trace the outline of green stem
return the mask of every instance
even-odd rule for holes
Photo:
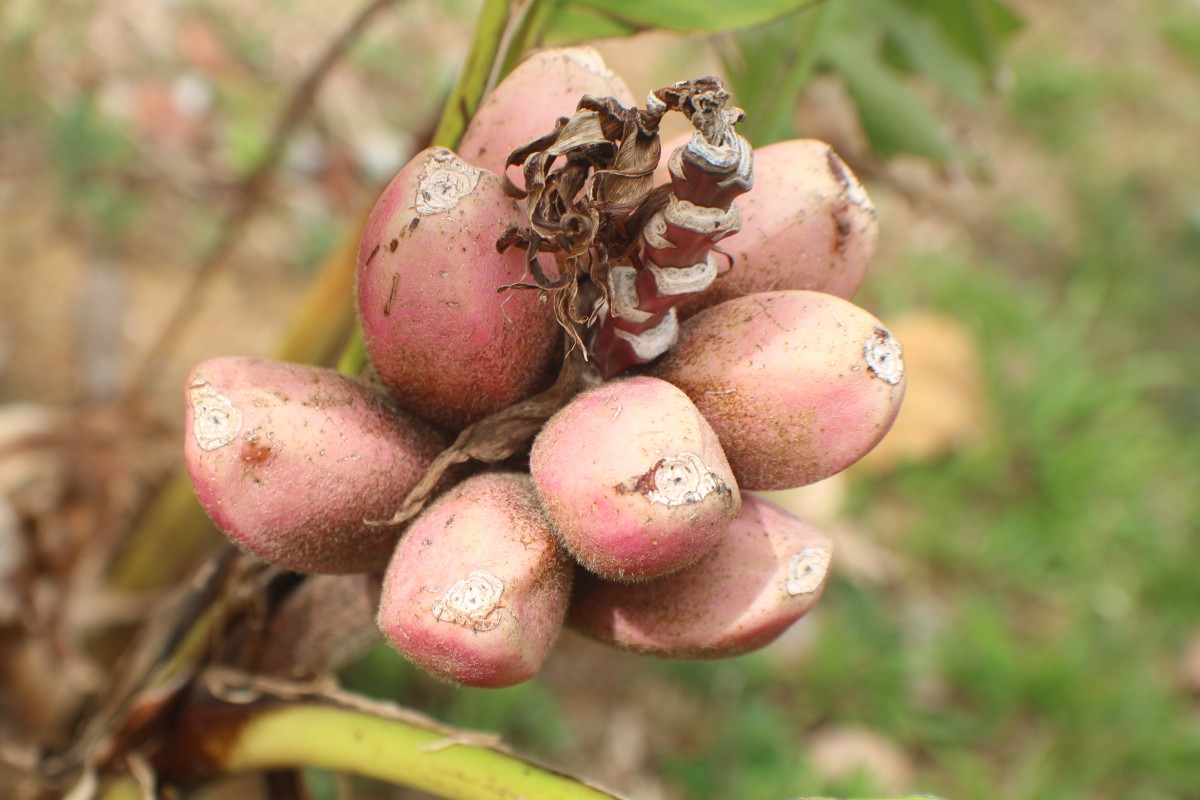
[[[360,327],[355,326],[336,364],[336,370],[344,374],[353,376],[361,374],[367,363],[365,344]]]
[[[799,54],[788,76],[787,89],[793,98],[810,82],[822,50],[823,42],[827,37],[836,13],[837,0],[827,0],[818,4],[815,15],[798,46]]]
[[[764,95],[758,98],[752,113],[742,125],[742,134],[757,146],[786,138],[791,130],[788,121],[793,116],[795,99],[811,80],[836,14],[837,0],[823,0],[796,13],[794,29],[798,35],[795,44],[778,66],[774,79],[768,82]]]
[[[526,52],[540,44],[546,24],[553,13],[562,4],[562,0],[530,0],[505,52],[498,77],[502,78],[511,72],[518,64]]]
[[[610,800],[617,796],[579,779],[528,760],[500,746],[494,735],[455,729],[405,709],[336,690],[323,691],[308,685],[218,670],[202,674],[175,722],[172,746],[155,757],[154,767],[160,780],[185,787],[227,775],[314,767],[364,776],[412,788],[449,800],[486,800],[499,797],[558,798],[562,800]]]
[[[99,795],[99,800],[143,800],[144,795],[140,788],[133,778],[128,776],[123,776],[105,785]]]
[[[500,49],[502,38],[509,20],[509,0],[486,0],[461,74],[447,101],[432,140],[432,144],[453,149],[460,141],[471,118],[480,105]]]
[[[498,797],[554,797],[563,800],[593,800],[614,796],[490,747],[464,742],[400,721],[351,710],[312,704],[300,704],[264,711],[242,727],[239,737],[225,756],[225,767],[230,773],[311,766],[353,773],[417,789],[451,800],[487,800]]]

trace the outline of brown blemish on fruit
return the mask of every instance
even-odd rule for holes
[[[389,246],[389,252],[393,253],[397,250],[399,243],[399,239],[395,238],[390,241]]]
[[[410,222],[407,228],[407,233],[410,234],[417,228],[420,222],[420,217],[414,217]]]
[[[832,251],[839,256],[844,256],[849,247],[851,234],[854,228],[853,223],[854,215],[851,206],[874,217],[876,212],[874,207],[862,186],[835,152],[830,147],[826,152],[826,162],[832,177],[841,187],[841,195],[838,202],[834,204],[831,210],[831,216],[834,228]]]
[[[377,244],[372,250],[365,262],[365,265],[369,265],[374,258],[380,250],[381,246]]]
[[[648,472],[616,486],[617,492],[624,494],[635,492],[644,495],[650,503],[660,503],[669,507],[699,503],[712,493],[725,493],[729,491],[723,480],[718,476],[694,453],[684,452],[677,456],[660,458]]]
[[[439,621],[458,624],[478,632],[495,629],[501,622],[500,615],[496,613],[500,608],[500,601],[505,587],[502,581],[484,570],[477,569],[470,572],[466,578],[454,584],[433,607],[432,614]]]
[[[393,274],[388,297],[383,309],[383,315],[386,317],[390,316],[392,304],[395,298],[398,288],[399,274]]]
[[[221,394],[208,382],[198,378],[189,386],[189,393],[194,412],[193,419],[193,435],[199,447],[206,451],[214,450],[231,442],[237,437],[242,425],[242,413],[228,398]]]
[[[841,185],[843,194],[847,202],[856,206],[873,217],[876,215],[876,210],[873,205],[860,182],[851,174],[847,166],[831,147],[826,150],[826,161],[830,172],[836,181]]]
[[[240,460],[250,467],[260,466],[272,458],[274,454],[274,449],[269,443],[263,442],[261,437],[257,431],[249,431],[243,439],[239,455]]]
[[[301,401],[301,406],[321,410],[345,406],[354,406],[358,400],[355,392],[350,386],[331,384],[324,386],[315,386],[310,394]]]
[[[832,241],[832,251],[839,256],[844,256],[848,248],[852,226],[848,218],[849,208],[847,203],[838,203],[831,211],[831,217],[834,229],[834,235]]]

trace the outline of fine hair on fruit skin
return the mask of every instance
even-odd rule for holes
[[[552,129],[560,116],[569,116],[582,96],[613,97],[625,105],[632,105],[636,100],[624,80],[607,67],[595,48],[578,46],[542,50],[529,56],[489,93],[473,117],[456,151],[467,162],[502,175],[509,153]]]
[[[502,287],[520,282],[526,273],[525,260],[519,252],[498,253],[493,242],[521,219],[516,203],[502,192],[499,176],[468,164],[446,148],[430,148],[418,154],[398,173],[379,198],[367,222],[358,255],[357,290],[359,315],[367,353],[381,381],[405,408],[456,431],[540,391],[551,383],[560,355],[558,344],[561,334],[550,306],[532,292],[501,291]]]
[[[742,506],[738,486],[713,429],[683,392],[663,380],[642,376],[607,382],[578,396],[545,424],[531,450],[530,469],[540,499],[564,544],[583,567],[611,579],[631,581],[659,577],[693,563],[713,546]]]
[[[772,641],[816,604],[824,587],[834,546],[826,535],[777,506],[753,494],[745,494],[741,513],[714,548],[693,566],[654,581],[630,585],[614,583],[581,572],[573,597],[568,624],[578,632],[620,648],[668,658],[725,658],[756,650]]]
[[[485,473],[466,479],[433,503],[413,522],[395,552],[385,574],[377,622],[386,640],[410,661],[447,682],[478,687],[502,687],[528,680],[538,671],[558,633],[566,610],[573,574],[571,559],[558,543],[536,498],[529,475],[514,473]]]
[[[812,291],[777,291],[743,296],[709,308],[682,323],[679,344],[645,371],[672,383],[688,395],[717,433],[740,486],[747,490],[776,490],[806,485],[840,472],[863,457],[882,439],[896,418],[906,388],[901,346],[874,316],[843,299]]]
[[[429,463],[449,442],[445,433],[400,408],[391,398],[359,381],[326,369],[254,358],[224,357],[197,364],[187,379],[184,456],[199,501],[220,529],[235,543],[262,559],[298,572],[342,574],[380,569],[386,563],[400,530],[366,524],[363,520],[389,516],[395,503],[418,481]]]

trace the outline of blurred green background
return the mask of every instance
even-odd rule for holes
[[[781,499],[834,534],[834,579],[817,610],[764,652],[720,663],[666,663],[614,652],[567,634],[539,679],[508,691],[453,690],[421,676],[383,648],[349,670],[346,683],[461,725],[499,731],[514,747],[642,798],[741,798],[928,793],[956,799],[1200,798],[1200,90],[1200,6],[1191,0],[1012,2],[823,1],[781,21],[734,34],[642,33],[597,45],[641,97],[650,88],[712,70],[729,77],[755,144],[798,135],[828,139],[868,186],[880,214],[880,252],[858,302],[889,323],[906,346],[911,388],[893,438],[849,473]],[[129,413],[123,389],[221,227],[239,181],[257,162],[286,96],[352,9],[311,0],[127,0],[123,2],[8,0],[0,19],[0,402],[89,416],[103,409],[139,432],[137,454],[99,465],[91,490],[107,502],[110,541],[120,539],[122,497],[155,486],[172,466],[182,420],[176,390],[190,364],[213,355],[269,353],[321,261],[354,226],[385,180],[427,138],[469,40],[478,2],[409,0],[380,15],[328,77],[290,141],[259,207],[164,361],[137,390],[137,414]],[[335,797],[347,782],[312,773],[315,795]],[[355,781],[356,797],[417,796]],[[73,560],[64,556],[46,575],[71,575]]]

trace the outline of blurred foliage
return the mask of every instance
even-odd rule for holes
[[[734,93],[756,114],[747,124],[747,136],[758,145],[796,137],[792,100],[816,71],[838,74],[856,103],[859,116],[873,150],[884,157],[907,152],[942,162],[956,152],[946,138],[937,115],[909,84],[915,76],[932,83],[962,102],[977,104],[986,88],[996,85],[1003,67],[998,54],[1005,41],[1021,26],[1011,8],[997,0],[958,0],[954,2],[928,2],[924,0],[826,0],[816,8],[755,29],[736,32],[724,58]]]
[[[814,74],[831,71],[841,77],[854,101],[873,150],[884,158],[906,152],[941,162],[960,154],[946,137],[936,114],[910,84],[912,78],[926,80],[960,101],[977,105],[986,89],[997,85],[1002,71],[1001,48],[1022,24],[1013,10],[1000,0],[783,0],[730,3],[701,0],[643,3],[632,0],[580,0],[560,4],[546,35],[549,42],[564,43],[628,34],[654,28],[685,32],[727,33],[723,55],[731,89],[744,107],[755,109],[741,131],[758,146],[798,136],[794,120],[794,100]]]
[[[560,0],[548,23],[545,40],[555,45],[615,36],[624,36],[647,30],[657,29],[685,33],[714,33],[762,24],[813,4],[819,0],[743,0],[733,3],[710,0],[657,0],[651,3],[643,0]]]
[[[93,222],[92,232],[103,241],[114,242],[121,240],[135,221],[141,206],[131,179],[138,156],[137,150],[126,134],[97,111],[94,94],[84,92],[54,116],[51,133],[51,153],[55,167],[54,179],[63,207],[79,217]]]
[[[1200,10],[1193,5],[1189,8],[1181,7],[1165,15],[1161,23],[1161,29],[1165,39],[1176,51],[1190,61],[1196,68],[1200,70]]]

